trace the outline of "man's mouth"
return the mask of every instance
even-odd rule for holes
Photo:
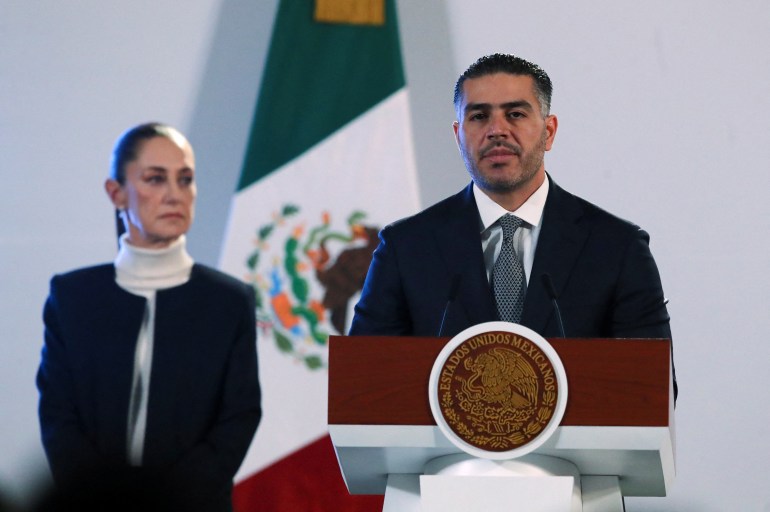
[[[487,158],[519,156],[522,150],[518,147],[508,143],[498,142],[483,149],[482,150],[480,155],[482,159]]]

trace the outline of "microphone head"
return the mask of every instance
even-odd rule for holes
[[[456,299],[459,289],[461,278],[460,274],[455,274],[452,278],[450,285],[448,296],[448,301],[453,301]]]
[[[563,323],[557,300],[558,297],[551,277],[549,273],[543,273],[541,277],[543,284],[552,301],[554,310],[560,333],[563,338],[566,337]]]
[[[444,308],[442,317],[438,332],[438,337],[442,336],[444,331],[444,327],[451,304],[453,303],[457,296],[460,284],[461,278],[460,274],[454,274],[450,283],[449,291],[446,304]]]
[[[554,299],[558,298],[552,279],[549,273],[542,273],[541,277],[543,284],[550,297],[550,298]]]

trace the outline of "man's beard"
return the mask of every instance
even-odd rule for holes
[[[545,129],[538,144],[525,154],[521,147],[504,141],[498,141],[483,148],[479,152],[480,159],[485,153],[494,148],[503,147],[515,153],[520,160],[521,172],[511,176],[502,176],[496,177],[484,175],[476,162],[462,145],[460,150],[471,178],[478,187],[486,191],[496,193],[504,193],[514,191],[532,179],[542,167],[547,136]]]

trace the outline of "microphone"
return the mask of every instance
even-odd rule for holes
[[[442,337],[444,326],[448,313],[451,303],[456,299],[460,284],[461,279],[459,274],[455,274],[452,278],[450,283],[449,292],[447,297],[447,301],[444,309],[437,337]]]
[[[565,331],[560,311],[557,300],[557,294],[551,277],[549,273],[544,273],[541,277],[546,290],[551,299],[555,312],[559,329],[561,333],[561,338],[566,338]]]

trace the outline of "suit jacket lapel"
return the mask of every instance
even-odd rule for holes
[[[464,309],[470,325],[488,321],[496,320],[496,309],[488,281],[481,248],[480,221],[471,183],[447,204],[446,220],[434,231],[439,253],[444,261],[447,269],[449,282],[459,275],[459,287],[456,301]]]
[[[543,274],[550,274],[558,297],[566,284],[589,234],[588,229],[579,222],[583,214],[582,209],[573,196],[559,187],[550,177],[550,187],[543,214],[542,224],[528,286],[524,310],[521,323],[545,336],[557,334],[555,327],[549,331],[545,331],[553,314],[551,299],[543,283]]]

